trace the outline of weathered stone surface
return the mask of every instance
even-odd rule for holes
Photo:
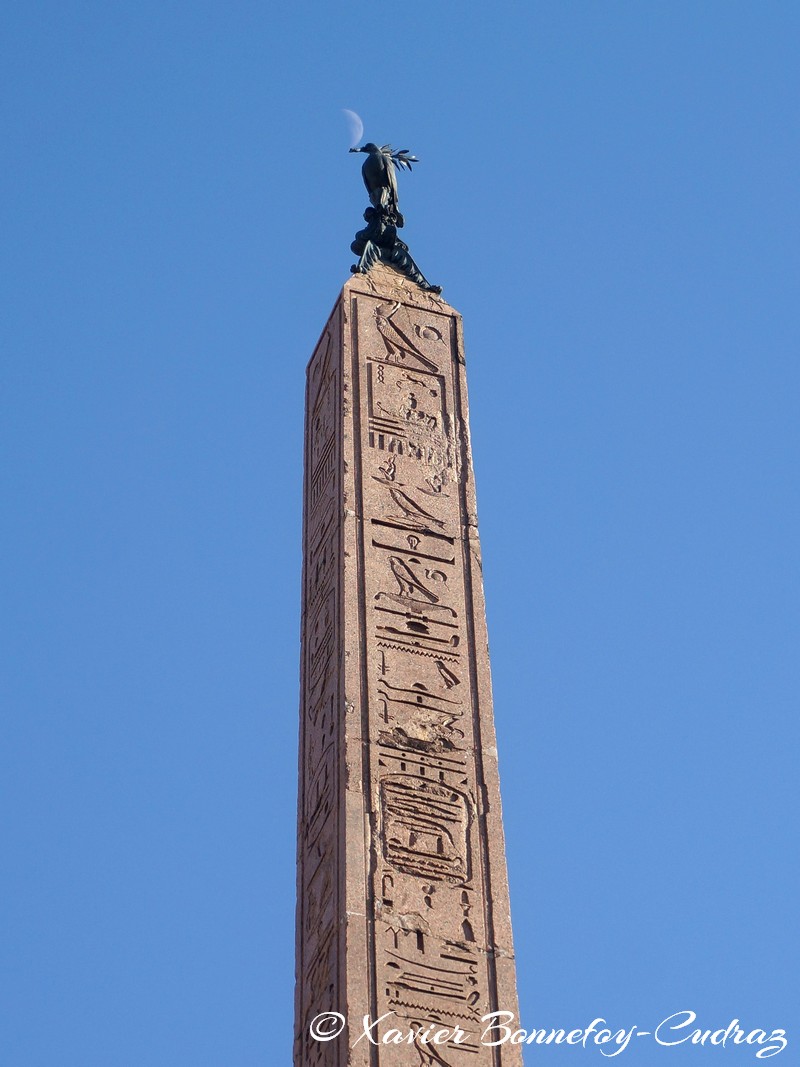
[[[307,369],[300,754],[295,1067],[521,1067],[519,1046],[481,1044],[482,1016],[498,1009],[518,1014],[467,406],[461,319],[448,305],[382,265],[346,283]],[[427,1045],[423,1042],[374,1046],[361,1036],[365,1014],[372,1020],[391,1013],[372,1033],[459,1026],[466,1036],[462,1044]],[[311,1020],[325,1012],[341,1012],[348,1029],[334,1041],[321,1042],[309,1037]]]

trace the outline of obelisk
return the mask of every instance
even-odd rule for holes
[[[295,1051],[294,1067],[521,1067],[519,1045],[489,1045],[486,1016],[499,1011],[518,1013],[469,427],[461,317],[424,281],[382,255],[345,284],[308,366],[306,395]]]

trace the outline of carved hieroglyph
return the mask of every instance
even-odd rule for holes
[[[518,1014],[470,446],[460,316],[442,301],[381,266],[346,283],[309,365],[307,381],[300,752],[295,1067],[521,1067],[519,1046],[482,1043],[483,1016],[498,1009]],[[460,1027],[462,1043],[373,1045],[361,1036],[364,1016],[388,1018],[371,1032],[378,1041],[390,1028],[405,1033]],[[332,1042],[313,1039],[310,1023],[326,1011],[344,1014],[349,1028]]]

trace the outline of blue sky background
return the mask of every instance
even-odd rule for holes
[[[5,1067],[253,1067],[291,1062],[303,369],[347,272],[366,199],[341,108],[363,115],[366,138],[411,148],[423,162],[400,181],[407,240],[422,269],[464,315],[522,1025],[582,1027],[600,1014],[616,1027],[650,1029],[671,1012],[692,1008],[703,1026],[787,1027],[793,1042],[777,1062],[798,1064],[798,518],[800,8],[792,2],[576,2],[380,5],[6,0],[0,22],[2,337],[3,642],[0,1061]],[[642,1039],[616,1061],[640,1064],[756,1063],[753,1049],[659,1049]],[[528,1064],[606,1063],[596,1050],[544,1048],[527,1054]]]

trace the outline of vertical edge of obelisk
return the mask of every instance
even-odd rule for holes
[[[374,830],[366,725],[368,714],[365,607],[360,396],[362,385],[358,339],[358,296],[346,285],[342,297],[343,518],[342,651],[343,703],[344,727],[342,737],[343,798],[346,869],[343,882],[346,969],[344,990],[345,1012],[348,1022],[347,1067],[365,1067],[377,1063],[376,1050],[367,1040],[358,1041],[364,1016],[373,1016],[375,967],[372,950],[374,914],[371,883],[372,845]]]
[[[307,562],[307,540],[309,469],[309,447],[308,438],[309,428],[310,360],[306,370],[304,401],[302,519],[301,541],[303,558],[300,589],[301,604],[300,627],[299,698],[297,761],[298,765],[296,872],[294,1023],[293,1030],[293,1067],[302,1067],[303,963],[303,924],[304,920],[303,901],[303,816],[304,794],[305,692],[305,594]]]
[[[333,716],[341,683],[335,610],[341,598],[339,530],[332,506],[341,496],[340,454],[342,433],[340,416],[341,314],[339,299],[332,312],[307,368],[304,450],[303,541],[299,751],[295,1020],[294,1067],[343,1067],[335,1042],[316,1042],[309,1035],[309,1023],[314,1014],[336,1010],[338,975],[343,956],[338,918],[341,911],[341,851],[334,837],[339,824],[337,766],[334,751],[340,731]]]
[[[486,833],[484,839],[487,884],[491,887],[490,898],[486,901],[492,944],[488,947],[493,956],[498,1010],[512,1012],[518,1021],[519,1015],[510,909],[510,899],[502,815],[497,745],[494,719],[488,635],[478,523],[476,487],[472,454],[462,318],[457,316],[457,343],[456,376],[458,395],[458,410],[463,469],[462,502],[464,523],[465,575],[469,598],[473,645],[475,697],[478,703],[476,755],[482,792]],[[502,1067],[522,1067],[522,1056],[519,1046],[504,1044],[498,1048]]]

